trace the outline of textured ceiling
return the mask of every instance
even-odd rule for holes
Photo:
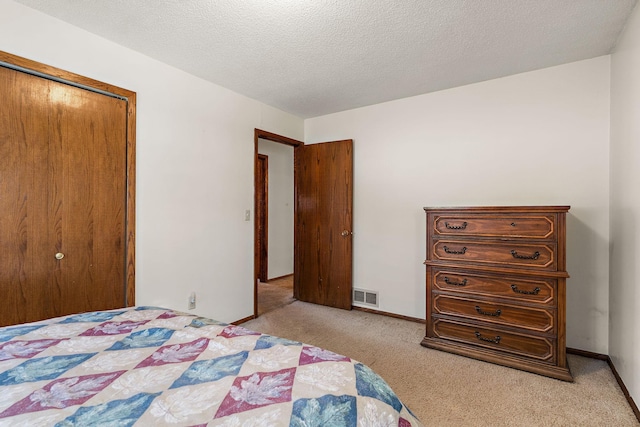
[[[610,53],[637,0],[185,0],[16,0],[21,3],[200,77],[303,118],[312,117],[603,55]]]

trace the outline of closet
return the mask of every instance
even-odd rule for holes
[[[118,308],[133,304],[133,152],[133,129],[135,93],[129,92],[126,97],[73,85],[66,81],[27,71],[23,65],[34,65],[70,78],[84,78],[7,54],[2,53],[0,71],[0,186],[0,293],[2,304],[0,312],[0,326],[28,322],[80,312]],[[9,68],[9,60],[22,66]],[[95,83],[85,78],[83,83]]]

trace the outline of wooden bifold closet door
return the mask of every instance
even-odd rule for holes
[[[80,312],[117,308],[126,306],[127,118],[127,101],[0,66],[0,293],[1,299],[0,326],[33,321]]]

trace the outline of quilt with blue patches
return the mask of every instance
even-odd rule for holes
[[[251,331],[244,328],[161,308],[138,307],[126,309],[80,314],[17,326],[0,328],[0,426],[97,426],[102,425],[125,426],[385,426],[414,427],[422,425],[403,404],[383,379],[366,366],[347,357],[313,346]]]

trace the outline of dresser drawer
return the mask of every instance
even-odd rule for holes
[[[556,356],[555,339],[528,335],[505,331],[498,328],[484,327],[442,319],[434,319],[432,323],[433,337],[470,345],[476,347],[480,347],[531,358],[550,363],[556,363]]]
[[[519,328],[542,333],[555,334],[556,330],[555,315],[555,309],[547,310],[540,308],[526,307],[475,300],[446,295],[434,294],[432,298],[432,315],[443,315],[456,316],[514,328]]]
[[[459,240],[436,240],[431,249],[430,259],[436,261],[449,261],[461,264],[474,264],[535,269],[547,271],[555,271],[557,267],[556,260],[556,244],[547,244],[499,242],[465,241]]]
[[[433,291],[454,292],[471,296],[479,296],[489,298],[497,298],[510,300],[514,302],[532,303],[556,306],[557,279],[548,278],[520,278],[504,276],[496,276],[437,269],[433,269],[431,282]]]
[[[450,215],[433,215],[432,229],[435,235],[446,236],[480,236],[496,238],[519,238],[556,240],[557,235],[556,215],[552,214],[535,216],[525,215],[467,214],[452,214]]]

